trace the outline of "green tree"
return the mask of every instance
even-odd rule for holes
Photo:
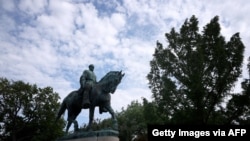
[[[242,88],[242,92],[241,93],[233,94],[232,97],[227,104],[227,109],[223,110],[227,113],[225,114],[230,116],[228,116],[228,122],[230,122],[232,121],[236,123],[243,124],[250,124],[250,56],[248,60],[249,61],[247,66],[249,74],[249,78],[248,79],[244,79],[241,84]]]
[[[163,47],[163,44],[157,41],[153,58],[150,62],[151,70],[147,76],[149,82],[149,86],[152,91],[154,100],[161,113],[165,114],[165,119],[164,123],[185,124],[231,124],[235,123],[237,119],[243,120],[246,113],[243,109],[241,112],[236,112],[239,107],[235,107],[243,101],[238,99],[239,94],[232,94],[233,87],[237,81],[242,72],[242,67],[244,48],[245,48],[238,33],[235,33],[227,42],[220,32],[219,16],[215,16],[203,29],[202,32],[199,32],[197,17],[193,16],[189,19],[186,19],[179,32],[177,32],[173,27],[170,32],[165,34],[166,39],[168,43],[167,47]],[[245,107],[249,109],[249,104],[245,103]],[[234,105],[229,104],[234,102]]]
[[[127,107],[126,109],[122,109],[122,111],[116,114],[119,116],[117,116],[119,127],[119,133],[120,133],[119,137],[121,141],[131,141],[132,138],[136,135],[146,135],[147,125],[144,118],[143,109],[143,105],[137,101],[132,101]]]
[[[141,121],[148,125],[149,124],[153,125],[154,124],[160,124],[165,122],[163,121],[165,121],[167,117],[166,118],[164,113],[163,115],[162,112],[158,110],[158,109],[157,105],[155,101],[150,102],[145,98],[143,98],[143,116],[145,121]]]
[[[0,136],[1,140],[5,141],[9,140],[16,141],[52,141],[63,134],[64,121],[61,119],[59,122],[55,123],[56,113],[60,105],[59,101],[59,95],[53,91],[52,87],[39,88],[35,85],[31,85],[27,83],[20,81],[10,81],[5,78],[0,78]]]

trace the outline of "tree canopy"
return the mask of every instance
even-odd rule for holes
[[[0,78],[0,139],[4,141],[10,140],[15,141],[30,141],[52,141],[63,134],[64,122],[61,118],[60,122],[54,123],[57,111],[60,105],[59,101],[59,95],[53,91],[52,87],[39,88],[35,85],[32,85],[28,83],[24,83],[23,81],[10,81],[5,78]]]
[[[137,135],[144,135],[146,132],[146,128],[147,126],[145,120],[143,111],[144,111],[143,105],[137,101],[132,101],[127,107],[126,109],[121,109],[123,110],[119,113],[118,113],[117,117],[119,125],[120,135],[120,140],[125,141],[130,141]]]
[[[241,124],[248,114],[249,118],[249,99],[250,95],[247,90],[240,94],[232,92],[235,85],[242,72],[243,55],[245,47],[241,40],[239,32],[232,35],[229,41],[226,41],[224,36],[222,36],[220,30],[219,17],[215,16],[200,32],[198,26],[198,20],[194,15],[190,19],[186,19],[178,32],[173,27],[170,32],[165,34],[168,45],[164,48],[163,44],[157,41],[153,58],[150,62],[151,70],[147,76],[151,90],[153,94],[153,98],[157,106],[165,118],[165,123],[190,124]]]

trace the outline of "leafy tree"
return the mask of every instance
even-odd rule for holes
[[[141,121],[148,125],[149,124],[153,125],[154,124],[159,124],[163,123],[166,119],[167,117],[159,111],[157,105],[155,101],[150,102],[145,98],[143,98],[143,116],[145,121]]]
[[[93,129],[90,129],[96,131],[98,130],[111,128],[112,124],[112,119],[110,118],[102,120],[98,118],[97,118],[93,120],[92,126],[91,128]],[[83,124],[79,129],[79,132],[83,132],[88,131],[88,126],[87,128],[88,124],[87,123]]]
[[[143,105],[137,101],[132,101],[131,104],[128,105],[126,109],[121,109],[123,110],[116,115],[118,115],[117,117],[119,125],[119,131],[120,135],[119,137],[121,141],[131,141],[132,138],[136,135],[145,135],[147,129],[147,125],[144,118],[143,111]]]
[[[190,19],[186,19],[179,32],[177,32],[173,27],[170,32],[165,34],[166,39],[168,43],[167,47],[163,47],[163,44],[157,41],[153,58],[150,62],[151,70],[147,76],[149,82],[149,86],[152,90],[154,101],[155,101],[159,111],[164,114],[165,119],[164,123],[185,124],[232,124],[236,122],[245,123],[242,121],[249,112],[249,102],[243,102],[243,96],[239,94],[235,94],[231,93],[235,84],[240,76],[242,72],[243,53],[245,48],[241,40],[239,33],[235,33],[227,42],[220,32],[219,17],[215,16],[203,29],[202,32],[199,32],[197,17],[193,16]],[[249,97],[249,91],[245,90],[246,97]],[[237,111],[243,107],[245,108],[240,111]]]
[[[53,91],[52,87],[39,88],[35,85],[31,85],[27,83],[20,81],[10,81],[5,78],[0,78],[0,136],[1,140],[23,141],[23,140],[28,141],[52,141],[63,134],[64,121],[60,120],[59,122],[55,123],[56,113],[60,105],[59,101],[59,95]]]
[[[241,124],[250,124],[250,56],[248,60],[249,61],[247,66],[249,74],[249,78],[248,79],[244,79],[241,84],[243,90],[242,93],[234,94],[230,100],[227,104],[227,109],[225,109],[226,114],[229,115],[228,120],[228,122],[233,121],[236,123]]]

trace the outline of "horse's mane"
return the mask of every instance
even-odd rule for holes
[[[111,71],[109,72],[102,78],[101,79],[98,83],[98,84],[102,85],[104,91],[108,92],[112,91],[110,90],[115,87],[116,89],[117,84],[112,82],[114,82],[113,80],[119,75],[116,75],[120,72],[116,71]]]
[[[103,77],[101,79],[98,83],[110,82],[113,78],[114,74],[118,72],[116,71],[111,71],[109,72]]]

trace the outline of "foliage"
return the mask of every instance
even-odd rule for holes
[[[247,68],[248,66],[249,77],[248,79],[244,79],[241,84],[243,90],[241,94],[236,94],[232,95],[232,97],[227,104],[227,109],[225,109],[226,113],[226,115],[229,115],[228,120],[229,121],[233,121],[240,124],[250,124],[250,56],[248,60],[248,62],[249,60]]]
[[[122,111],[118,113],[118,120],[120,137],[119,137],[121,141],[131,141],[132,138],[136,135],[142,135],[146,134],[147,130],[147,125],[144,118],[143,107],[143,105],[137,101],[132,101],[131,104],[128,105],[126,109],[122,109]]]
[[[92,128],[91,130],[95,131],[104,129],[108,129],[111,128],[112,124],[112,119],[110,118],[102,120],[98,118],[94,119],[92,124]],[[88,123],[87,125],[86,123],[82,125],[79,129],[80,132],[84,131],[83,132],[88,130]]]
[[[1,140],[5,140],[20,141],[24,140],[27,141],[42,141],[46,140],[48,141],[52,141],[63,134],[64,121],[62,120],[56,123],[55,122],[56,113],[60,105],[59,101],[59,95],[53,91],[52,87],[39,88],[35,85],[28,84],[21,81],[10,81],[5,78],[0,78],[0,126],[0,136]]]
[[[144,121],[147,125],[149,124],[153,125],[151,124],[159,124],[163,123],[166,119],[167,117],[159,111],[155,101],[150,102],[145,98],[143,98],[143,114],[145,121]]]
[[[232,94],[233,87],[242,73],[242,65],[244,48],[245,48],[238,33],[234,33],[228,42],[225,39],[220,32],[219,17],[215,16],[203,29],[201,33],[199,31],[197,18],[194,16],[186,20],[178,33],[173,27],[170,32],[165,34],[168,44],[167,48],[162,46],[164,45],[157,41],[155,51],[153,58],[150,62],[151,70],[147,77],[149,81],[149,86],[152,91],[154,100],[160,112],[164,114],[165,119],[164,123],[187,124],[225,124],[242,123],[244,122],[237,119],[243,120],[249,108],[249,102],[243,100],[243,96],[239,94]],[[249,93],[245,91],[245,97],[249,97]],[[239,108],[245,108],[239,111]]]

